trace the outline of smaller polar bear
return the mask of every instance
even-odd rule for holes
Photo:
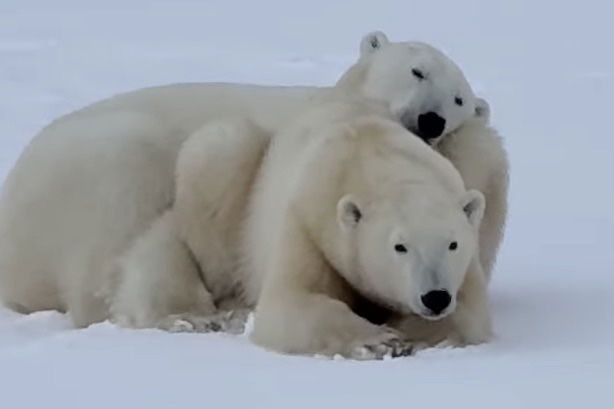
[[[458,345],[486,342],[491,334],[485,279],[477,256],[478,231],[485,207],[484,196],[476,190],[466,191],[462,179],[451,163],[391,119],[385,109],[365,102],[323,99],[288,127],[270,139],[258,126],[246,120],[229,120],[207,125],[187,141],[178,158],[176,202],[122,260],[123,271],[112,307],[114,318],[131,326],[157,326],[173,331],[239,330],[245,314],[215,313],[258,304],[252,340],[265,347],[287,353],[336,355],[366,359],[409,354],[418,344],[446,342]],[[371,302],[398,313],[400,318],[390,317],[387,326],[376,325],[352,310],[362,309],[368,319],[372,312],[363,308]],[[215,294],[233,294],[221,299]]]
[[[248,298],[259,295],[252,338],[259,345],[286,353],[340,355],[352,358],[378,358],[388,354],[395,356],[410,353],[414,345],[390,327],[375,325],[353,312],[362,297],[395,311],[418,317],[424,321],[437,321],[447,317],[444,331],[449,342],[467,344],[487,341],[491,334],[485,281],[478,259],[478,231],[485,205],[483,194],[474,190],[466,191],[460,175],[447,160],[384,115],[373,115],[375,108],[356,103],[334,102],[317,107],[274,138],[256,180],[245,223],[244,256],[245,288]]]
[[[465,190],[461,178],[449,162],[391,120],[381,108],[365,103],[324,101],[276,136],[265,151],[266,134],[247,121],[229,121],[207,126],[189,140],[179,159],[177,203],[123,261],[128,273],[121,282],[114,305],[115,317],[131,316],[130,325],[147,325],[148,320],[175,311],[158,324],[171,330],[231,329],[234,315],[211,315],[215,308],[212,293],[240,293],[246,305],[258,304],[252,337],[257,344],[286,353],[337,355],[361,359],[405,355],[412,351],[416,343],[446,340],[457,345],[488,341],[491,335],[485,280],[477,256],[477,235],[485,204],[481,192]],[[416,320],[391,320],[389,326],[377,326],[353,312],[367,299]],[[412,326],[425,333],[424,338],[411,337]],[[198,229],[200,220],[207,220],[210,229]],[[186,252],[197,255],[196,264]],[[170,267],[175,274],[165,274]]]

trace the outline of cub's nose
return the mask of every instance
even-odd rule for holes
[[[446,120],[434,112],[427,112],[418,116],[418,126],[419,136],[427,143],[431,140],[441,136],[445,128]]]
[[[435,315],[439,315],[443,311],[450,305],[451,299],[451,295],[445,290],[433,290],[421,296],[421,300],[424,306],[428,309]]]

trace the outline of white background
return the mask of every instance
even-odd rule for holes
[[[2,0],[0,4],[0,178],[8,171],[29,139],[52,118],[112,94],[149,85],[191,81],[213,81],[329,85],[355,60],[360,36],[374,29],[384,30],[392,40],[423,40],[442,49],[463,68],[477,92],[490,101],[494,122],[505,138],[512,165],[511,209],[506,239],[491,290],[497,337],[491,344],[459,350],[430,350],[406,359],[365,363],[279,356],[253,347],[245,338],[222,335],[173,335],[155,331],[120,330],[106,323],[75,331],[65,316],[49,312],[23,317],[0,309],[0,407],[13,408],[44,407],[53,408],[215,408],[251,406],[271,408],[396,407],[572,408],[613,405],[614,373],[614,137],[612,130],[614,99],[613,7],[607,0],[559,1],[430,0],[414,1],[294,1]]]

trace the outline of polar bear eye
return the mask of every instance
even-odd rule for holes
[[[405,245],[401,244],[396,244],[394,247],[395,251],[398,253],[407,253],[407,249]]]
[[[455,102],[458,106],[462,106],[463,104],[463,99],[461,97],[457,97],[455,98]]]
[[[455,241],[454,241],[450,243],[448,248],[449,248],[450,251],[453,251],[457,249],[458,247],[458,243]]]
[[[425,76],[421,70],[415,68],[413,69],[412,70],[412,74],[417,78],[420,80],[424,80],[425,78]]]

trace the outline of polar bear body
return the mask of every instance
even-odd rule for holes
[[[396,311],[421,317],[423,321],[440,320],[448,316],[447,337],[459,337],[461,343],[483,342],[490,336],[490,327],[483,276],[477,260],[478,232],[484,204],[482,195],[475,191],[466,191],[460,175],[448,161],[376,109],[362,104],[337,101],[320,106],[274,137],[257,178],[247,214],[244,241],[244,279],[247,298],[259,298],[253,335],[255,343],[283,352],[350,356],[357,357],[364,348],[397,354],[404,343],[390,328],[377,326],[353,313],[357,300],[363,297]],[[428,311],[425,295],[433,292],[450,294],[453,300],[440,312]],[[469,306],[479,305],[469,318],[461,312]],[[463,295],[472,292],[470,300]]]

